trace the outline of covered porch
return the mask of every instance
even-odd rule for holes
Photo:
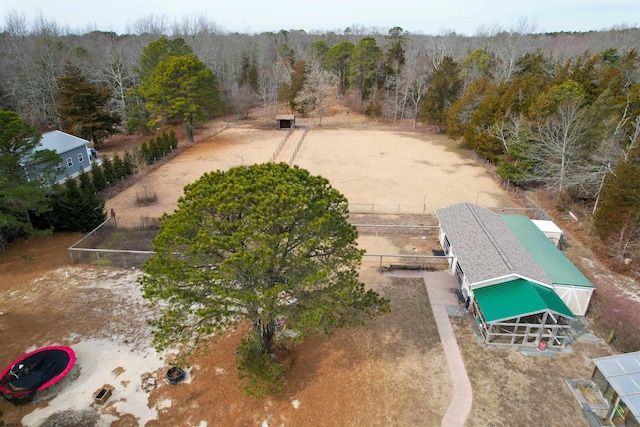
[[[568,334],[571,328],[574,317],[570,310],[552,289],[523,279],[517,279],[511,281],[475,289],[473,291],[474,297],[469,310],[474,316],[485,343],[491,345],[504,345],[518,347],[539,347],[544,340],[542,347],[564,347],[567,343]]]

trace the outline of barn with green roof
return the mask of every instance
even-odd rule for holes
[[[555,245],[528,217],[519,215],[500,215],[488,209],[465,203],[436,210],[440,225],[440,242],[449,260],[451,268],[460,286],[460,290],[475,318],[486,343],[519,346],[538,346],[542,340],[550,347],[563,347],[567,344],[568,333],[576,316],[585,315],[594,288],[587,278],[573,265]]]

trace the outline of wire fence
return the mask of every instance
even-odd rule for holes
[[[287,133],[282,139],[274,151],[270,158],[269,162],[274,163],[277,158],[281,152],[289,137],[294,130],[294,127],[290,127]]]
[[[443,270],[448,268],[449,264],[449,256],[443,255],[426,255],[394,254],[367,254],[363,256],[362,265],[374,265],[381,269],[396,270]]]
[[[408,200],[402,203],[384,202],[370,202],[348,203],[349,212],[353,214],[376,214],[401,215],[405,214],[416,215],[432,215],[436,213],[427,209],[427,196],[423,196],[420,200],[415,199],[413,203]],[[551,216],[546,213],[543,208],[527,197],[525,201],[526,207],[488,207],[486,208],[498,213],[516,214],[525,215],[538,220],[547,220],[552,221]]]
[[[139,267],[154,254],[150,245],[160,226],[159,218],[141,216],[138,221],[126,223],[117,219],[114,212],[110,217],[81,239],[68,248],[72,262],[97,265],[113,266],[123,268]],[[433,255],[419,254],[365,254],[362,264],[375,265],[380,268],[417,270],[447,268],[449,258],[437,250],[433,250]],[[395,239],[420,239],[431,242],[438,239],[439,225],[391,224],[387,223],[377,224],[366,222],[367,215],[364,222],[352,223],[361,235],[384,236]],[[532,207],[516,208],[498,208],[493,211],[505,213],[517,212],[538,219],[551,219],[539,205],[530,200]],[[372,203],[363,203],[359,204],[350,204],[350,209],[359,208],[365,213],[374,213],[377,207]]]
[[[92,231],[68,248],[72,263],[77,263],[118,267],[122,268],[139,267],[154,254],[151,248],[151,242],[157,231],[158,219],[146,218],[146,227],[140,227],[132,229],[120,227],[114,215],[112,215]]]
[[[299,151],[301,147],[305,137],[308,131],[308,126],[304,125],[304,131],[301,136],[290,158],[289,162],[289,166],[292,166]]]
[[[428,212],[426,206],[421,201],[413,203],[408,202],[404,203],[382,202],[360,203],[349,203],[349,212],[355,214],[364,214],[368,213],[373,214],[387,214],[391,215],[404,214],[431,214],[434,212]]]
[[[439,231],[439,226],[417,225],[387,224],[373,224],[353,223],[352,225],[356,227],[360,235],[374,235],[376,236],[383,235],[387,236],[400,234],[405,235],[414,235],[414,234],[422,236],[432,235],[437,235]]]

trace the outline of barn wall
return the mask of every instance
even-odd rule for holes
[[[574,315],[581,316],[586,315],[594,288],[587,288],[567,286],[554,286],[554,290],[556,293],[564,302]]]

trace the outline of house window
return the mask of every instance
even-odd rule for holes
[[[70,157],[66,159],[67,163],[67,165],[68,167],[72,167],[73,166],[73,162],[71,157]]]
[[[443,248],[446,255],[449,255],[450,249],[450,243],[447,237],[445,236],[443,244]]]
[[[79,153],[77,154],[78,160],[81,164],[84,160],[83,155],[82,153]]]
[[[464,278],[464,274],[461,267],[459,263],[456,263],[455,274],[455,276],[460,286],[461,284],[462,286]]]

